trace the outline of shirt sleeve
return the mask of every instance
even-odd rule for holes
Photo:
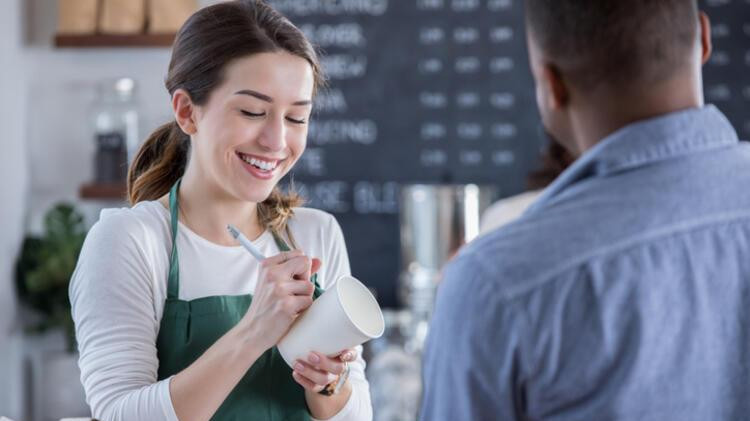
[[[157,251],[147,249],[155,245],[145,240],[145,227],[125,210],[102,219],[94,225],[86,238],[69,290],[80,356],[81,380],[94,418],[109,421],[163,420],[178,421],[171,401],[168,378],[157,382],[158,363],[156,345],[159,324],[154,305],[154,282],[157,278],[147,256],[154,256]]]
[[[366,364],[362,356],[362,345],[356,348],[358,358],[354,361],[349,363],[350,373],[349,378],[352,388],[352,394],[342,410],[326,421],[370,421],[373,417],[369,385],[365,375]],[[326,257],[322,264],[327,266],[326,276],[324,278],[333,282],[340,277],[351,274],[348,256],[344,237],[340,226],[333,216],[329,216],[327,230],[330,234]],[[331,286],[323,284],[324,290]]]
[[[502,304],[492,287],[493,281],[478,270],[482,265],[466,256],[460,256],[446,267],[439,289],[435,310],[431,322],[423,360],[423,379],[424,389],[420,417],[421,421],[454,420],[460,419],[473,420],[517,420],[521,405],[521,394],[517,387],[519,336],[520,328],[516,313],[512,306]]]
[[[321,285],[325,289],[329,288],[337,279],[343,276],[351,275],[350,264],[344,236],[341,227],[333,216],[327,214],[327,222],[324,226],[324,238],[326,238],[324,246],[325,254],[325,258],[321,267],[323,282]]]

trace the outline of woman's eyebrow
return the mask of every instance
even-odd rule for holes
[[[254,97],[265,102],[272,103],[274,102],[273,98],[265,94],[253,90],[246,89],[235,92],[235,95],[246,95]],[[292,105],[297,106],[303,106],[312,104],[312,100],[301,100],[293,103]]]

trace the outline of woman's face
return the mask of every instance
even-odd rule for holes
[[[200,175],[231,197],[241,200],[259,203],[266,199],[278,182],[294,165],[305,149],[314,83],[312,66],[304,59],[286,52],[274,52],[257,54],[233,61],[226,67],[223,83],[210,94],[207,103],[194,109],[195,132],[192,136],[191,166],[197,163]]]

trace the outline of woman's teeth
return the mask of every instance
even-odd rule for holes
[[[245,162],[256,167],[256,168],[260,169],[264,171],[270,171],[275,169],[277,165],[278,161],[270,162],[261,160],[243,155],[240,155],[241,159]]]

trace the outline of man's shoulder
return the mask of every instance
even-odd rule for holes
[[[629,180],[604,179],[585,181],[570,188],[551,198],[546,198],[542,206],[527,212],[514,221],[482,236],[467,244],[455,260],[454,264],[464,266],[467,273],[474,273],[491,282],[500,296],[510,298],[542,287],[556,279],[565,278],[592,259],[614,252],[621,243],[635,239],[652,228],[642,222],[650,219],[639,214],[636,222],[626,211],[635,207],[650,208],[645,202],[651,200],[637,193],[637,187]],[[650,214],[661,211],[653,210]]]
[[[616,255],[634,247],[644,247],[665,237],[680,235],[697,228],[713,229],[737,218],[746,218],[750,211],[750,196],[741,193],[750,178],[749,171],[736,172],[741,160],[732,158],[728,151],[687,158],[606,177],[588,179],[575,183],[552,197],[542,198],[542,203],[513,222],[480,237],[465,246],[454,263],[490,282],[504,296],[514,296],[543,286],[556,279],[565,278],[592,260]],[[717,165],[718,158],[723,158],[725,165]]]
[[[508,299],[541,286],[566,270],[564,263],[573,261],[581,252],[578,248],[585,244],[566,244],[566,239],[574,237],[576,222],[554,212],[545,212],[535,215],[525,215],[515,221],[478,238],[466,245],[450,265],[456,272],[481,280],[481,282],[490,284],[494,295]]]

